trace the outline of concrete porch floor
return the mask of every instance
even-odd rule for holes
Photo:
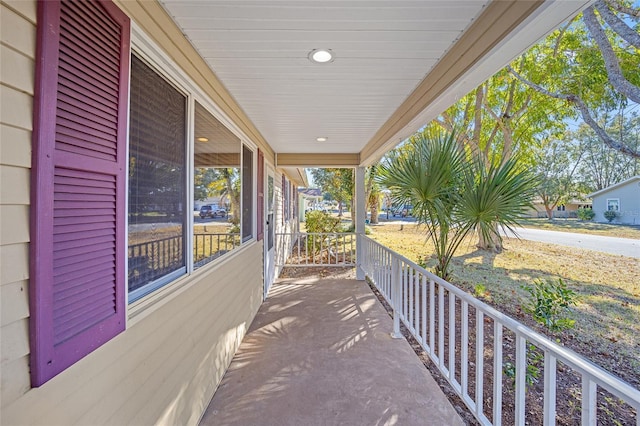
[[[259,311],[202,419],[202,425],[462,425],[461,419],[405,339],[391,339],[392,320],[365,282],[349,279],[343,274],[324,278],[310,277],[281,279],[273,286],[268,298]]]

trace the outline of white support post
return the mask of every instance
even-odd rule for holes
[[[400,315],[398,311],[400,309],[401,301],[401,280],[402,282],[401,273],[400,262],[398,258],[394,256],[392,259],[391,270],[391,297],[393,312],[393,327],[392,338],[401,338],[403,337],[400,330]]]
[[[362,239],[365,229],[366,212],[365,195],[365,167],[357,167],[355,170],[355,192],[356,198],[354,220],[355,220],[356,246],[356,259],[357,263],[356,274],[356,280],[365,280],[365,273],[362,267],[364,258]]]

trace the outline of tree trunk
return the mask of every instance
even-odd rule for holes
[[[548,219],[551,220],[553,219],[553,207],[545,206],[545,208],[547,216]]]
[[[370,205],[371,216],[370,217],[370,223],[373,224],[377,224],[378,222],[379,210],[378,201],[376,196],[372,201]]]
[[[498,253],[502,252],[503,248],[502,242],[502,238],[500,236],[496,227],[495,231],[491,234],[490,238],[486,239],[481,232],[478,232],[479,236],[477,247],[482,250],[492,251]]]

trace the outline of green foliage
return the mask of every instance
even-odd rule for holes
[[[310,211],[305,214],[305,223],[307,232],[312,233],[326,233],[337,232],[340,223],[340,219],[332,216],[325,212],[317,210]]]
[[[339,202],[339,213],[341,216],[343,205],[350,202],[353,196],[354,181],[353,176],[353,169],[327,168],[316,168],[310,170],[315,184],[319,186],[325,194],[329,194],[330,198]]]
[[[543,353],[530,343],[527,352],[527,359],[525,380],[526,386],[531,386],[538,382],[540,375],[540,367],[544,359]],[[511,379],[513,385],[515,384],[516,368],[515,364],[511,361],[506,361],[503,366],[503,372],[506,377]]]
[[[535,321],[543,325],[548,329],[552,331],[558,331],[571,328],[575,325],[575,321],[567,317],[569,311],[571,306],[576,304],[577,300],[577,296],[575,292],[567,287],[566,283],[560,277],[558,281],[550,280],[535,280],[532,286],[526,285],[522,288],[529,293],[532,299],[523,306],[524,310],[532,315]]]
[[[595,212],[590,208],[579,208],[577,211],[577,217],[582,221],[592,221],[595,216]]]
[[[426,229],[429,239],[434,245],[437,262],[434,272],[442,278],[447,278],[450,261],[461,243],[470,232],[476,231],[487,240],[501,240],[498,230],[498,225],[511,229],[518,224],[532,198],[534,181],[528,172],[519,168],[513,159],[497,164],[486,165],[478,156],[472,158],[459,146],[455,133],[444,133],[435,128],[429,128],[414,136],[402,150],[389,155],[379,170],[379,182],[390,190],[393,201],[398,205],[413,204],[413,215]]]
[[[618,213],[616,211],[612,210],[606,210],[603,214],[604,216],[610,223],[618,217]]]
[[[474,296],[477,298],[487,298],[490,296],[490,292],[488,291],[486,286],[483,284],[479,283],[474,286]]]

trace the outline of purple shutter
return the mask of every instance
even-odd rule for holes
[[[264,230],[264,161],[264,153],[260,150],[258,150],[257,178],[257,240],[260,241],[263,239]]]
[[[125,324],[125,216],[126,142],[130,25],[128,17],[109,1],[39,1],[34,116],[31,210],[30,297],[31,376],[32,386],[39,386],[124,330]]]

